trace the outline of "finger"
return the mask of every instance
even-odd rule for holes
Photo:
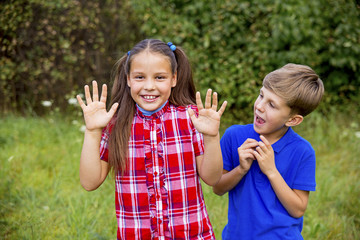
[[[93,101],[98,101],[99,99],[98,90],[98,86],[96,81],[92,81],[93,93]]]
[[[242,154],[243,158],[246,159],[250,159],[254,160],[255,158],[254,154],[252,153],[255,151],[249,150],[247,151],[246,151],[243,153]]]
[[[83,109],[85,106],[86,108],[86,106],[81,97],[79,96],[81,95],[77,95],[76,97],[81,108]]]
[[[201,98],[200,92],[197,92],[196,95],[196,103],[199,111],[203,109],[204,108],[202,103]]]
[[[114,103],[110,109],[108,113],[110,117],[111,118],[112,118],[116,111],[119,105],[119,103]]]
[[[270,142],[262,135],[260,135],[260,138],[267,147],[270,147],[268,146],[272,147],[271,146]]]
[[[222,115],[223,114],[225,110],[227,105],[227,101],[224,101],[221,107],[218,112],[221,117]]]
[[[85,90],[85,97],[87,105],[88,105],[93,102],[92,101],[90,94],[89,86],[87,85],[86,84],[84,88]]]
[[[211,107],[211,95],[212,91],[213,90],[209,89],[208,88],[205,100],[205,109],[207,109]]]
[[[263,149],[259,146],[255,148],[255,151],[262,156],[263,154],[264,156],[264,152]]]
[[[252,154],[254,155],[255,159],[255,160],[259,160],[261,157],[261,155],[255,150],[253,150]]]
[[[213,94],[212,107],[212,109],[215,111],[217,111],[218,100],[217,99],[217,94],[215,91]]]
[[[104,103],[106,103],[107,97],[107,86],[108,85],[104,84],[102,86],[102,91],[100,101]]]
[[[258,145],[259,147],[259,143],[256,141],[254,142],[250,142],[243,144],[243,149],[253,149],[257,147]]]

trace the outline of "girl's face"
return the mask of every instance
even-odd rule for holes
[[[169,99],[172,87],[175,87],[176,83],[176,73],[172,74],[170,62],[166,56],[156,53],[152,53],[148,51],[143,51],[134,56],[131,63],[129,75],[127,77],[127,83],[130,88],[131,96],[138,105],[145,110],[149,111],[153,111],[159,108]]]
[[[260,88],[260,93],[254,105],[254,130],[258,133],[265,136],[269,141],[270,143],[274,143],[283,136],[286,132],[288,128],[289,121],[292,119],[290,115],[291,109],[282,98],[277,95],[272,91],[264,87]]]

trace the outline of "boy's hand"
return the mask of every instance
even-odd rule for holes
[[[87,130],[91,131],[102,130],[106,126],[113,116],[118,106],[118,103],[115,103],[107,113],[106,109],[107,87],[105,83],[102,87],[102,91],[100,101],[99,100],[97,81],[92,81],[93,91],[93,98],[91,98],[90,90],[88,85],[85,85],[85,97],[87,105],[86,106],[81,97],[77,94],[77,99],[83,111],[86,126]]]
[[[238,148],[239,160],[240,165],[238,166],[241,171],[247,173],[250,168],[252,164],[255,159],[254,153],[254,149],[259,145],[257,141],[253,139],[248,138],[242,145]]]
[[[199,92],[196,93],[196,101],[199,113],[198,117],[196,117],[194,111],[190,108],[188,108],[188,112],[195,127],[198,131],[204,135],[213,136],[217,136],[219,129],[220,123],[220,119],[226,107],[227,103],[225,100],[218,112],[217,107],[218,102],[217,98],[217,94],[215,91],[213,94],[213,102],[211,106],[211,95],[212,91],[210,88],[207,92],[205,102],[205,109],[203,106]]]
[[[265,175],[269,177],[272,174],[276,173],[277,171],[275,163],[274,153],[273,149],[271,145],[265,137],[261,135],[260,138],[262,141],[259,142],[259,146],[255,148],[253,152],[254,156],[255,156],[261,170]]]

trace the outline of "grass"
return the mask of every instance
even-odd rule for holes
[[[80,186],[78,174],[80,153],[83,137],[83,133],[79,130],[81,120],[72,122],[61,117],[50,116],[45,118],[8,116],[0,119],[0,239],[116,239],[116,222],[114,206],[114,184],[112,179],[107,179],[97,191],[87,192]],[[344,114],[338,114],[334,111],[325,117],[316,112],[306,118],[304,123],[294,129],[311,142],[317,152],[317,191],[310,194],[310,200],[305,217],[303,233],[304,239],[360,239],[360,179],[359,175],[360,167],[360,138],[356,135],[360,133],[359,114],[350,118]],[[227,222],[227,195],[220,197],[213,194],[211,189],[203,184],[203,189],[210,218],[216,234],[217,239],[221,239],[221,230]]]

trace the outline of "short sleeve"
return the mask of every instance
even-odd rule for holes
[[[192,122],[189,115],[187,114],[189,117],[190,126],[192,130],[192,138],[194,150],[195,157],[199,156],[204,154],[204,148],[203,135],[197,131]],[[189,105],[188,107],[190,107],[195,112],[196,116],[198,115],[198,111],[197,107],[193,105]]]
[[[116,118],[115,119],[115,115],[113,118],[103,130],[102,133],[100,144],[100,159],[104,161],[108,162],[108,143],[110,134],[114,125],[114,122]]]
[[[232,148],[231,131],[231,127],[225,131],[225,132],[220,141],[221,151],[222,151],[223,165],[223,169],[230,171],[234,168],[234,165],[232,159]]]
[[[309,150],[309,148],[304,152],[296,174],[296,177],[293,184],[292,188],[295,189],[307,191],[315,191],[316,187],[316,181],[315,177],[316,163],[315,152],[311,146]]]
[[[100,159],[105,161],[108,162],[108,147],[109,133],[106,129],[105,127],[102,132],[102,134],[100,144]]]

